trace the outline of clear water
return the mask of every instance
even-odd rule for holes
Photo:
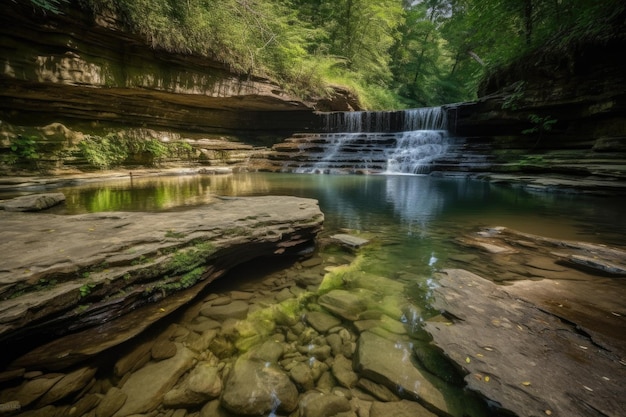
[[[496,186],[486,182],[461,179],[448,179],[411,175],[324,175],[244,173],[232,175],[195,175],[150,177],[94,182],[59,189],[67,198],[65,205],[52,210],[60,214],[72,214],[103,211],[176,211],[202,204],[214,203],[217,196],[292,195],[317,199],[325,216],[325,233],[332,233],[341,227],[379,235],[383,239],[405,244],[438,244],[445,253],[446,245],[445,238],[484,226],[504,226],[549,237],[578,240],[621,246],[626,246],[626,218],[623,214],[624,199],[563,194],[530,193],[521,189]]]
[[[624,247],[626,243],[626,219],[622,214],[623,200],[559,194],[532,194],[520,189],[500,187],[484,182],[438,178],[412,175],[319,175],[250,173],[220,176],[203,175],[147,177],[93,183],[58,189],[66,194],[66,204],[53,210],[60,215],[104,211],[171,211],[172,215],[181,216],[190,207],[217,202],[216,196],[292,195],[317,199],[325,217],[323,237],[348,229],[371,239],[373,244],[360,254],[358,262],[336,252],[319,253],[325,263],[350,264],[352,276],[377,277],[382,280],[394,280],[403,285],[403,294],[389,295],[386,299],[411,302],[416,308],[396,319],[406,327],[413,342],[423,353],[432,348],[420,332],[420,321],[438,313],[428,308],[435,270],[448,266],[455,256],[464,254],[469,250],[455,244],[456,238],[485,226],[503,226],[548,237],[594,242]],[[209,289],[218,295],[247,285],[301,273],[288,265],[282,265],[287,274],[256,264],[237,268],[227,277],[213,284]],[[439,388],[446,399],[453,397],[465,407],[465,414],[477,417],[491,414],[480,405],[475,405],[473,398],[448,381]],[[352,289],[349,282],[343,284],[347,290],[359,291],[358,284]],[[252,318],[248,317],[250,328],[256,328]],[[445,370],[444,361],[437,366]]]

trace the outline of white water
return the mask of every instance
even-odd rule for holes
[[[328,133],[320,136],[325,142],[320,146],[323,150],[322,154],[311,155],[310,161],[294,171],[301,173],[334,173],[362,171],[390,174],[426,174],[430,171],[429,164],[446,153],[448,148],[447,120],[445,111],[438,107],[405,110],[401,112],[339,112],[326,114],[326,126]],[[398,132],[390,132],[393,124]]]

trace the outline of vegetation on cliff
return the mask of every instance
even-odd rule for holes
[[[183,2],[168,0],[29,0],[47,12],[62,13],[64,7],[82,7],[96,14],[115,16],[127,30],[142,35],[152,47],[174,52],[198,54],[214,58],[238,73],[269,76],[282,82],[285,87],[302,96],[324,94],[329,85],[346,85],[360,97],[362,107],[371,109],[428,106],[474,99],[481,80],[505,67],[527,62],[529,55],[536,59],[543,53],[576,53],[578,45],[585,42],[604,43],[623,34],[626,5],[620,0],[597,1],[589,0],[340,0],[190,0]]]

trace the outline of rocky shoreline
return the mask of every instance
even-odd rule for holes
[[[452,253],[425,293],[433,309],[427,311],[406,291],[416,284],[414,275],[400,273],[393,279],[370,272],[367,259],[380,249],[363,235],[344,233],[320,238],[323,216],[314,200],[276,196],[220,199],[203,207],[171,213],[114,213],[67,216],[2,211],[2,252],[12,255],[3,261],[1,314],[4,370],[0,374],[0,411],[3,415],[58,416],[235,417],[253,415],[324,417],[560,415],[620,416],[626,406],[620,392],[626,381],[626,347],[623,296],[626,292],[626,251],[603,245],[546,238],[497,227],[456,237],[459,254]],[[200,255],[203,271],[190,286],[178,286],[189,272],[172,267],[177,253]],[[184,260],[191,272],[197,268],[191,257]],[[314,239],[322,250],[311,251]],[[197,245],[211,243],[208,251]]]

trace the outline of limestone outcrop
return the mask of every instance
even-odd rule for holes
[[[137,141],[156,140],[164,146],[176,142],[191,144],[195,151],[193,155],[171,155],[158,162],[188,160],[232,164],[248,158],[253,147],[270,144],[294,132],[309,128],[319,122],[314,113],[315,101],[305,101],[287,92],[273,80],[250,74],[241,74],[207,57],[172,53],[152,48],[140,35],[129,33],[115,17],[110,14],[93,16],[74,2],[59,14],[40,12],[30,2],[21,0],[9,3],[0,17],[0,51],[3,58],[0,84],[0,162],[15,163],[4,158],[18,156],[30,170],[85,169],[88,165],[80,157],[76,145],[88,136],[100,138],[115,135]],[[150,163],[150,154],[135,152],[124,162],[129,165]],[[20,140],[27,141],[26,147],[11,151],[11,147],[21,146]]]
[[[77,351],[72,344],[59,345],[59,352],[49,347],[45,353],[47,366],[61,368],[128,339],[190,299],[209,283],[237,265],[258,257],[293,254],[311,246],[325,219],[315,200],[288,197],[256,197],[252,198],[229,198],[198,208],[176,212],[145,213],[133,212],[98,213],[68,216],[38,213],[0,212],[2,226],[0,243],[3,256],[0,278],[0,342],[14,347],[5,352],[4,360],[17,353],[23,353],[23,347],[95,326],[99,327],[99,335]],[[167,299],[159,308],[138,313],[140,307]],[[114,320],[123,316],[120,324]]]

